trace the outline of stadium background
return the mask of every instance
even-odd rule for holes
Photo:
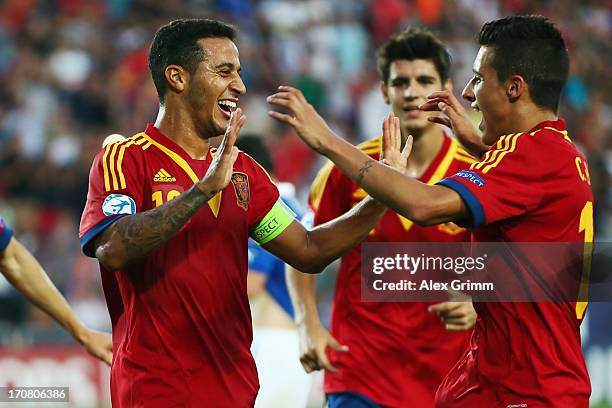
[[[281,82],[298,86],[338,133],[356,142],[376,135],[387,108],[380,95],[374,57],[375,49],[388,35],[409,24],[432,27],[450,47],[454,62],[452,75],[458,92],[471,76],[471,64],[477,48],[472,38],[484,21],[515,13],[538,13],[550,17],[563,30],[571,55],[572,67],[560,114],[567,119],[571,136],[588,157],[595,195],[596,239],[609,242],[612,235],[609,173],[612,169],[612,41],[612,1],[442,0],[361,0],[339,1],[315,0],[5,0],[0,3],[0,213],[14,229],[18,238],[36,255],[83,320],[96,329],[109,330],[109,322],[100,284],[97,263],[81,254],[76,233],[87,190],[87,178],[91,161],[105,136],[111,133],[134,134],[156,118],[157,101],[146,63],[148,44],[156,28],[177,17],[216,17],[235,24],[240,28],[239,46],[247,94],[240,102],[249,119],[243,133],[257,133],[273,150],[278,178],[295,184],[304,201],[310,182],[323,161],[311,153],[288,129],[268,119],[265,99]],[[0,279],[0,385],[42,385],[69,382],[73,399],[79,406],[90,406],[109,397],[105,386],[108,369],[88,358],[54,322],[22,300],[4,279]],[[593,407],[612,403],[612,303],[591,304],[583,330],[584,347],[593,385]],[[322,316],[328,316],[335,274],[332,269],[320,277]],[[313,390],[313,402],[317,401],[320,383]]]

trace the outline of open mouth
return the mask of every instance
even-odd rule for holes
[[[228,100],[221,100],[217,102],[220,109],[224,114],[228,119],[230,117],[232,112],[236,109],[237,105],[236,101]]]
[[[484,117],[482,114],[480,115],[481,117],[478,125],[478,129],[481,131],[484,131],[485,125],[484,121]],[[480,109],[476,103],[473,103],[470,105],[473,110],[479,113],[481,113],[481,112]]]

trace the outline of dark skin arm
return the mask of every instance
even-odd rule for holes
[[[331,262],[341,256],[365,238],[371,229],[375,227],[387,208],[370,198],[366,198],[361,203],[345,214],[327,223],[310,230],[305,229],[300,222],[294,221],[278,237],[263,245],[265,249],[277,256],[287,263],[300,270],[307,273],[319,273]]]
[[[94,241],[95,255],[103,266],[110,271],[119,270],[132,263],[143,258],[173,237],[190,218],[205,204],[228,184],[232,173],[232,167],[238,155],[238,151],[234,144],[238,134],[247,119],[238,108],[232,115],[225,135],[218,151],[205,176],[191,188],[176,198],[154,209],[121,218],[104,230]]]
[[[431,225],[464,219],[469,216],[469,211],[458,193],[448,188],[436,185],[432,186],[423,183],[383,164],[377,162],[333,133],[316,111],[306,100],[298,89],[282,85],[277,93],[267,98],[269,103],[288,110],[291,114],[269,111],[270,116],[294,127],[299,136],[313,149],[326,156],[338,166],[345,174],[359,185],[375,199],[386,204],[396,212],[421,225]],[[398,156],[400,147],[399,143],[385,143],[385,157]]]
[[[339,343],[321,323],[316,304],[316,276],[311,274],[305,274],[288,265],[286,273],[287,277],[287,283],[295,313],[295,321],[298,329],[300,350],[300,362],[306,373],[322,369],[332,372],[337,372],[337,368],[331,364],[326,353],[328,347],[338,352],[349,352],[348,347]]]
[[[370,230],[376,226],[384,214],[388,209],[370,197],[366,197],[359,204],[343,215],[311,230],[307,230],[299,222],[294,221],[282,234],[262,247],[279,257],[292,266],[306,273],[318,273],[328,264],[347,252],[366,237]],[[398,150],[382,154],[384,164],[379,164],[399,174],[406,170],[407,161],[412,145],[411,137],[401,153],[399,149],[401,138],[398,120],[390,115],[383,121],[383,133],[387,144],[397,140]]]

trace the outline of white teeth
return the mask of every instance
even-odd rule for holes
[[[237,105],[236,102],[231,101],[227,100],[222,100],[217,103],[220,105],[226,106],[232,109],[235,109]]]

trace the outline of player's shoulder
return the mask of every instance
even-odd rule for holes
[[[249,175],[254,175],[257,173],[263,172],[270,177],[268,173],[261,164],[256,161],[255,159],[245,152],[239,150],[238,156],[234,165],[234,169],[241,171]],[[216,150],[212,148],[211,152],[213,155],[216,154]]]
[[[143,131],[128,138],[126,138],[103,145],[102,149],[98,152],[97,157],[106,161],[111,161],[121,164],[125,162],[126,157],[132,157],[137,155],[141,155],[153,144]]]
[[[151,145],[151,143],[144,133],[139,133],[127,138],[107,144],[98,152],[94,160],[90,177],[103,177],[106,185],[107,189],[120,189],[125,187],[126,174],[137,171],[135,170],[141,167],[142,157],[145,152]]]
[[[458,167],[464,166],[468,166],[478,161],[478,159],[465,149],[456,139],[452,139],[450,143],[456,146],[452,149],[453,153],[452,159]]]
[[[310,205],[317,208],[326,187],[331,183],[332,188],[336,188],[340,185],[346,186],[353,185],[353,182],[332,162],[328,160],[320,169],[312,182],[309,199]],[[382,145],[382,136],[380,136],[364,141],[356,146],[360,151],[376,160],[379,158]]]
[[[567,130],[563,129],[558,129],[551,126],[545,126],[526,134],[531,143],[537,144],[540,149],[546,149],[546,151],[566,151],[572,154],[577,153],[577,147],[573,142]]]

